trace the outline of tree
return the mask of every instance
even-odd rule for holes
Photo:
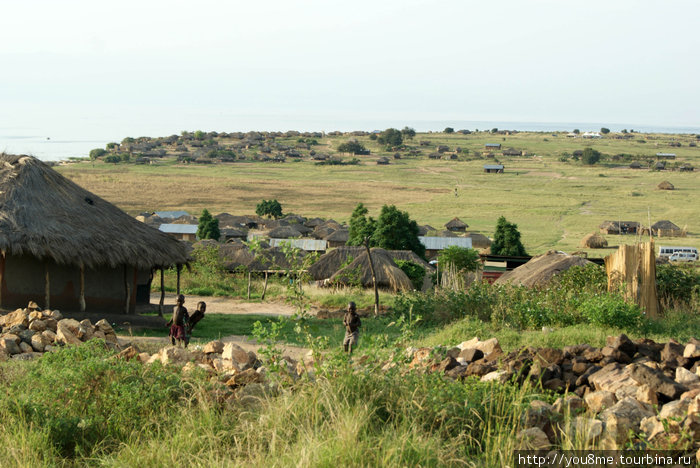
[[[582,156],[582,160],[585,164],[590,165],[594,165],[600,160],[601,154],[600,152],[592,148],[589,147],[584,149]]]
[[[401,131],[401,132],[404,137],[404,138],[412,140],[415,136],[416,135],[416,131],[412,128],[405,126]]]
[[[272,200],[263,200],[256,206],[256,214],[260,216],[266,216],[269,218],[279,219],[282,215],[282,208],[280,203],[276,199]]]
[[[390,128],[385,130],[379,134],[377,140],[379,143],[388,145],[393,147],[402,145],[403,141],[403,137],[401,131],[394,128]]]
[[[464,272],[475,271],[479,269],[481,265],[479,254],[475,249],[456,246],[450,246],[438,253],[438,263],[441,265],[452,264],[458,272]]]
[[[580,134],[580,130],[578,129],[574,129],[573,132],[575,134]]]
[[[401,211],[393,205],[390,206],[384,205],[381,210],[373,237],[377,246],[387,249],[396,250],[410,250],[414,252],[422,258],[425,256],[425,248],[419,239],[419,231],[416,221],[411,220],[407,212]]]
[[[91,150],[89,154],[90,159],[94,161],[95,160],[105,155],[108,152],[105,150],[100,148],[96,148],[96,149]]]
[[[338,152],[344,153],[361,154],[369,154],[369,152],[364,145],[356,141],[351,140],[345,143],[340,144],[337,148]]]
[[[491,253],[494,255],[521,256],[525,256],[527,255],[524,247],[521,242],[520,237],[521,237],[516,224],[508,222],[502,215],[497,222],[496,230],[494,235],[494,239],[491,245]]]
[[[499,129],[498,131],[498,128],[493,128],[492,130],[491,128],[491,133],[498,133]]]
[[[604,134],[608,134],[610,133],[610,129],[608,128],[603,127],[600,129],[600,133]]]
[[[351,216],[350,223],[348,245],[360,245],[364,246],[367,254],[372,278],[375,298],[375,317],[379,312],[379,297],[375,271],[370,248],[373,242],[373,238],[376,228],[376,223],[371,217],[367,217],[368,209],[360,202],[354,210]]]
[[[454,132],[454,128],[450,127],[446,127],[444,130],[444,133],[449,134],[455,133]]]
[[[207,239],[213,239],[218,241],[220,237],[219,223],[218,219],[213,217],[207,209],[204,209],[201,215],[198,223],[197,236],[200,240]]]

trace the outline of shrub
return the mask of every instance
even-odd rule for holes
[[[341,144],[337,147],[338,152],[364,155],[369,154],[369,152],[364,145],[356,141],[350,141]]]
[[[276,219],[282,217],[282,208],[280,203],[275,199],[273,200],[262,200],[256,207],[256,214],[260,216],[265,216]]]
[[[608,134],[610,133],[610,129],[605,127],[603,127],[600,129],[600,133],[604,134]]]
[[[444,130],[444,133],[449,134],[455,133],[454,132],[454,128],[450,127],[446,127]]]
[[[426,271],[424,267],[415,263],[409,261],[401,260],[395,260],[397,265],[409,278],[413,284],[414,288],[420,291],[422,287]]]
[[[202,213],[198,223],[197,236],[200,239],[213,239],[218,241],[220,237],[219,223],[218,219],[213,217],[207,209],[204,209]]]
[[[390,128],[385,130],[378,135],[377,141],[381,144],[385,144],[391,147],[400,146],[403,142],[403,137],[401,131],[394,128]]]
[[[581,313],[589,323],[600,326],[607,326],[619,328],[627,330],[637,330],[643,324],[643,316],[639,307],[635,304],[630,304],[624,301],[622,297],[612,294],[604,294],[590,297],[582,302],[580,306]]]
[[[91,160],[95,160],[105,155],[107,152],[106,150],[99,148],[97,148],[90,151],[89,156]]]
[[[593,165],[597,163],[601,157],[601,152],[589,147],[583,150],[582,160],[585,164],[589,165]]]
[[[700,294],[700,276],[694,267],[685,265],[670,265],[658,265],[656,274],[658,293],[659,299],[667,304],[671,305],[684,302],[687,303],[691,301]]]
[[[122,161],[122,158],[118,155],[109,155],[104,158],[104,162],[109,163],[116,164]]]

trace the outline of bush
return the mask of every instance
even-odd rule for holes
[[[273,200],[262,200],[256,207],[256,214],[260,216],[265,216],[276,219],[282,217],[282,208],[280,203],[275,199]]]
[[[104,158],[104,162],[109,163],[116,164],[122,161],[122,158],[118,155],[109,155]]]
[[[600,152],[589,147],[583,150],[582,161],[587,165],[594,165],[600,160],[601,156]]]
[[[624,301],[622,297],[612,294],[604,294],[591,297],[583,301],[580,306],[581,313],[586,319],[588,323],[600,326],[607,326],[619,328],[626,330],[636,330],[640,328],[643,323],[643,315],[639,307],[635,304],[630,304]]]
[[[610,133],[610,129],[608,128],[603,127],[600,129],[600,133],[604,134],[608,134]]]
[[[219,220],[213,217],[207,209],[204,209],[201,215],[198,223],[197,236],[200,240],[205,239],[213,239],[218,241],[220,237]]]
[[[355,154],[364,155],[369,154],[369,150],[367,150],[365,146],[360,143],[356,141],[348,141],[348,142],[340,144],[337,149],[338,152]]]
[[[396,260],[395,262],[400,269],[407,275],[413,284],[414,288],[419,291],[423,288],[422,287],[426,271],[424,267],[415,263],[409,261],[401,260]]]
[[[449,134],[455,133],[454,132],[454,128],[450,127],[446,127],[444,130],[444,133]]]
[[[97,148],[90,151],[89,156],[91,160],[95,160],[107,154],[106,150],[99,148]]]
[[[700,296],[700,276],[693,266],[686,265],[658,265],[656,274],[658,293],[659,299],[669,305],[674,305],[680,303],[688,303]]]
[[[403,142],[403,137],[402,132],[394,128],[390,128],[385,130],[379,134],[377,140],[380,144],[384,144],[391,147],[401,146]]]

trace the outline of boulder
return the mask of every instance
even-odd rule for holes
[[[686,399],[684,400],[675,400],[665,404],[659,412],[658,417],[659,420],[672,419],[683,419],[687,415],[691,400]]]
[[[468,348],[460,351],[458,358],[462,363],[468,364],[483,358],[485,354],[481,350],[473,348]]]
[[[38,333],[33,335],[31,341],[31,347],[37,352],[44,352],[45,346],[53,341],[47,341],[42,334]]]
[[[222,352],[221,356],[223,360],[230,360],[234,362],[243,370],[250,368],[253,364],[248,353],[242,348],[234,343],[226,343]]]
[[[588,377],[588,383],[596,390],[603,390],[615,393],[620,389],[624,387],[637,387],[641,384],[632,377],[630,367],[621,365],[616,363],[612,363],[607,365]]]
[[[602,435],[604,426],[602,421],[596,419],[579,416],[570,420],[564,429],[570,440],[584,441],[587,445],[594,442]]]
[[[640,431],[644,433],[646,440],[650,441],[655,438],[660,434],[664,434],[666,430],[662,422],[655,416],[651,416],[643,419],[640,423]]]
[[[636,392],[635,397],[640,403],[647,404],[653,406],[658,406],[658,400],[656,392],[652,390],[649,385],[644,384],[638,387]]]
[[[606,409],[611,407],[615,404],[617,400],[614,394],[611,392],[603,390],[588,393],[584,398],[587,406],[593,413],[598,413]]]
[[[227,386],[232,387],[237,387],[246,385],[252,383],[263,383],[264,379],[263,374],[259,373],[252,369],[246,369],[239,373],[234,374],[226,383]]]
[[[84,342],[89,340],[93,338],[94,332],[94,328],[89,319],[85,319],[80,322],[80,326],[79,331],[77,336],[80,340]]]
[[[37,332],[42,332],[47,329],[47,325],[45,321],[44,320],[36,319],[37,320],[32,320],[29,324],[29,329],[34,331]]]
[[[640,384],[647,384],[654,391],[663,395],[671,400],[677,399],[683,393],[689,389],[682,385],[667,377],[664,373],[658,370],[651,369],[647,366],[632,364],[630,374],[633,379]]]
[[[0,350],[2,350],[7,354],[11,356],[22,352],[18,344],[20,342],[19,338],[15,335],[11,334],[7,334],[0,336]]]
[[[58,310],[54,310],[52,311],[45,311],[45,316],[49,316],[53,318],[54,320],[59,321],[63,319],[63,317],[62,313]]]
[[[22,342],[29,344],[31,343],[32,336],[36,333],[35,332],[31,330],[25,329],[26,330],[19,331],[17,334],[21,341]]]
[[[689,387],[691,387],[697,384],[700,384],[700,376],[691,372],[683,367],[677,367],[675,375],[675,381],[680,384]]]
[[[161,349],[160,353],[153,356],[158,356],[162,364],[167,365],[173,365],[182,366],[193,359],[192,353],[186,349],[174,346],[168,346],[168,347]]]
[[[605,424],[601,442],[603,449],[610,450],[617,450],[623,447],[628,438],[630,431],[636,432],[639,428],[640,422],[646,417],[652,416],[653,413],[636,400],[632,398],[625,398],[606,410],[600,413],[599,418]]]
[[[544,368],[551,365],[559,365],[563,362],[564,354],[562,350],[555,348],[540,348],[535,355],[535,361],[539,362]]]
[[[413,358],[409,365],[410,370],[418,367],[423,367],[427,365],[430,360],[432,353],[432,348],[423,347],[425,348],[420,348],[411,353]]]
[[[83,342],[77,337],[77,333],[80,326],[77,321],[70,319],[64,319],[58,322],[56,337],[55,341],[57,344],[70,345],[79,345]]]
[[[40,308],[36,302],[34,301],[29,301],[27,307],[28,310],[31,311],[36,311],[40,310]]]
[[[700,358],[700,345],[699,345],[695,343],[688,343],[684,349],[683,353],[683,357],[691,359],[696,359]]]
[[[52,331],[55,332],[57,331],[57,325],[58,321],[54,318],[52,317],[48,317],[48,318],[41,319],[46,323],[47,329]]]
[[[459,364],[456,359],[449,356],[444,359],[438,364],[436,364],[432,370],[435,372],[444,373],[458,366]]]
[[[558,398],[553,405],[553,410],[561,414],[576,414],[584,410],[585,406],[584,400],[580,397],[575,395],[569,395],[563,398]]]
[[[203,350],[204,353],[209,354],[219,354],[223,353],[224,347],[224,343],[218,340],[214,341],[212,341],[204,345]]]
[[[606,345],[625,354],[632,358],[637,351],[637,345],[630,340],[626,335],[622,334],[614,337],[610,336],[606,338]]]
[[[18,345],[22,353],[32,353],[35,351],[34,350],[31,345],[30,345],[23,341],[21,341]]]
[[[502,384],[507,382],[512,376],[512,374],[504,370],[494,371],[482,376],[480,380],[483,382],[495,381]]]
[[[0,317],[0,326],[6,328],[10,328],[17,325],[21,325],[26,328],[29,324],[28,313],[22,309],[18,309],[13,312],[8,313],[4,316]]]
[[[551,444],[546,434],[540,428],[534,427],[530,427],[519,432],[516,437],[516,445],[518,450],[536,450],[534,451],[546,450],[550,448]]]
[[[42,337],[49,343],[51,343],[55,342],[56,338],[56,333],[49,329],[47,329],[41,333]]]
[[[130,360],[138,357],[140,353],[137,347],[131,345],[120,352],[114,356],[114,358],[128,360]]]
[[[477,349],[483,352],[485,357],[494,352],[499,353],[503,353],[497,338],[492,338],[484,341],[480,341],[478,337],[476,337],[470,340],[461,343],[457,346],[462,350],[467,349]]]
[[[671,339],[670,341],[666,343],[661,351],[660,356],[660,361],[675,361],[679,357],[683,357],[684,351],[684,347],[675,340]]]

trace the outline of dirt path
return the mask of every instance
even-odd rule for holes
[[[291,316],[296,312],[293,306],[280,302],[267,302],[253,303],[227,297],[204,296],[186,295],[186,300],[185,305],[190,311],[194,311],[198,302],[203,300],[207,305],[207,313],[218,314],[252,314],[276,316]],[[166,315],[171,312],[172,308],[175,305],[176,297],[175,293],[166,293],[164,302]],[[156,308],[160,300],[160,293],[152,293],[150,302]]]

